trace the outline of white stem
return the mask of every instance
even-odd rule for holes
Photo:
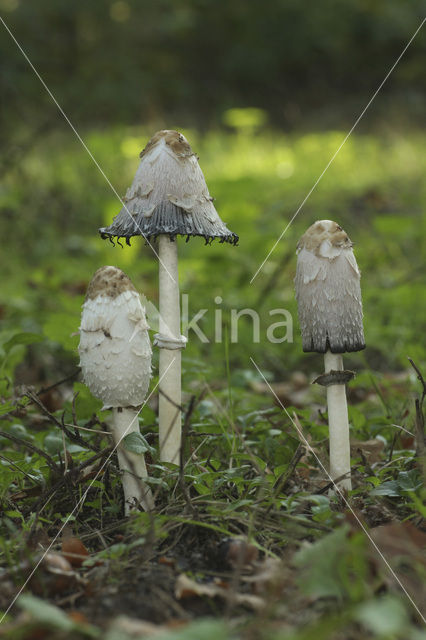
[[[143,454],[136,454],[125,449],[122,442],[123,438],[130,433],[134,432],[139,433],[138,412],[132,408],[123,408],[119,409],[115,408],[113,411],[113,434],[114,440],[117,445],[117,451],[120,470],[123,472],[122,481],[124,493],[125,507],[125,515],[128,515],[131,509],[139,504],[147,511],[154,509],[154,502],[151,490],[143,481],[148,475]]]
[[[160,457],[162,461],[178,464],[181,444],[181,413],[177,406],[181,407],[181,349],[171,349],[161,348],[159,359],[160,390],[164,393],[159,395],[159,437]],[[180,339],[180,307],[179,292],[177,240],[171,242],[169,236],[161,235],[159,239],[159,263],[160,321],[159,332],[171,338]]]
[[[342,489],[350,490],[352,488],[350,474],[351,469],[350,462],[350,445],[348,415],[345,384],[335,384],[327,387],[327,399],[329,423],[330,475],[333,480],[344,474],[348,474],[347,478],[340,481],[337,485]],[[324,362],[325,372],[336,371],[343,370],[343,359],[341,354],[334,354],[328,351],[324,355]]]

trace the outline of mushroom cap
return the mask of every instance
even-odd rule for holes
[[[297,246],[297,265],[295,281],[296,297],[298,304],[298,314],[302,337],[303,351],[325,353],[328,349],[333,353],[357,351],[365,348],[360,280],[360,272],[352,249],[353,245],[344,230],[335,222],[328,220],[322,220],[314,223],[301,238]]]
[[[144,308],[141,303],[139,295],[127,275],[115,266],[104,266],[97,270],[89,284],[81,318],[79,351],[83,380],[93,394],[104,402],[104,409],[114,407],[136,407],[143,403],[148,390],[151,374],[151,358],[152,352]]]
[[[215,208],[197,158],[185,137],[177,131],[169,130],[161,130],[154,135],[140,154],[141,161],[131,186],[123,199],[124,205],[109,227],[99,228],[102,238],[125,237],[127,242],[131,236],[142,235],[147,239],[161,235],[169,235],[173,240],[176,235],[193,236],[203,236],[208,244],[215,238],[219,238],[221,242],[238,243],[238,236],[229,230],[220,218]]]

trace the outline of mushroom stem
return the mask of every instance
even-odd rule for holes
[[[330,472],[330,476],[334,480],[344,474],[349,474],[346,478],[340,481],[338,485],[341,489],[350,490],[352,489],[350,474],[351,469],[350,462],[350,447],[348,414],[345,384],[332,384],[327,387],[327,398],[329,425]],[[324,362],[325,372],[336,371],[343,371],[343,359],[341,354],[332,353],[328,350],[324,355]]]
[[[181,412],[179,408],[181,404],[181,354],[180,347],[169,349],[159,344],[160,348],[159,365],[160,390],[159,403],[159,435],[160,457],[162,461],[178,464],[181,444]],[[159,263],[160,319],[159,334],[179,343],[181,339],[180,328],[180,309],[178,271],[178,253],[176,240],[172,241],[169,236],[159,235]]]
[[[140,504],[145,511],[153,510],[154,506],[153,496],[150,488],[144,483],[143,479],[148,477],[144,456],[143,454],[136,454],[126,450],[123,445],[122,439],[130,433],[134,432],[139,433],[138,412],[135,408],[113,408],[113,423],[112,428],[114,440],[117,446],[117,451],[120,470],[123,472],[122,481],[124,493],[125,507],[125,516],[129,515],[130,510]]]

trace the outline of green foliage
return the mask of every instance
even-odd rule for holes
[[[394,637],[406,632],[408,624],[408,618],[406,609],[401,600],[390,595],[381,598],[365,602],[356,610],[356,619],[372,632],[376,634],[380,638],[385,638]]]
[[[5,276],[0,293],[2,378],[1,384],[0,493],[3,508],[0,524],[0,560],[5,568],[19,561],[31,531],[43,526],[53,536],[71,515],[75,530],[87,535],[94,552],[83,571],[103,560],[112,570],[108,579],[119,582],[124,571],[139,563],[146,550],[174,547],[173,533],[207,541],[206,550],[225,537],[244,535],[260,551],[261,559],[282,557],[298,573],[292,589],[303,596],[308,617],[306,630],[298,621],[293,633],[271,631],[270,638],[302,640],[312,637],[329,639],[347,624],[357,624],[378,637],[414,638],[414,629],[400,598],[390,589],[380,598],[374,594],[388,584],[380,572],[371,581],[366,537],[347,528],[345,506],[324,491],[325,479],[317,458],[327,467],[328,437],[324,390],[309,383],[324,366],[318,354],[302,354],[293,289],[296,239],[317,218],[337,218],[356,243],[356,255],[361,268],[367,342],[366,352],[345,355],[345,366],[358,372],[348,391],[351,437],[359,443],[353,449],[354,489],[348,503],[369,518],[411,520],[424,516],[424,495],[413,435],[415,431],[414,399],[420,387],[405,358],[409,353],[423,371],[426,363],[423,310],[420,303],[424,285],[423,217],[419,212],[426,198],[422,177],[425,169],[424,135],[351,136],[252,285],[250,279],[343,139],[344,132],[333,131],[286,134],[262,129],[261,113],[236,111],[227,114],[236,133],[211,132],[202,137],[192,130],[186,132],[198,153],[220,215],[241,237],[239,248],[179,241],[181,290],[189,295],[189,318],[199,309],[208,309],[199,325],[210,342],[201,342],[192,331],[183,358],[184,411],[192,394],[196,400],[187,427],[184,466],[159,463],[155,398],[141,410],[141,434],[131,433],[123,441],[127,450],[146,457],[158,514],[137,514],[124,524],[122,486],[114,455],[100,455],[113,442],[106,432],[112,416],[78,379],[72,377],[78,364],[77,345],[81,306],[88,281],[100,264],[115,264],[125,270],[150,303],[150,317],[154,330],[158,303],[157,264],[149,248],[137,239],[122,250],[96,237],[97,226],[110,221],[119,207],[88,159],[66,135],[48,136],[20,162],[19,172],[11,170],[0,195],[0,205],[14,212],[13,220],[5,221],[12,248],[2,266]],[[152,131],[116,126],[107,133],[92,129],[86,134],[98,160],[124,194],[136,168],[137,154]],[[266,331],[275,319],[269,311],[285,307],[294,318],[293,341],[271,344]],[[186,638],[201,633],[232,638],[235,632],[209,619],[184,628]],[[65,378],[66,382],[40,396],[49,407],[50,418],[25,396],[25,383],[43,389]],[[251,307],[259,313],[260,331],[257,338],[251,317],[239,317],[236,340],[232,339],[231,312]],[[250,355],[283,401],[288,414],[273,400]],[[291,418],[295,415],[316,456],[306,449]],[[105,550],[92,536],[101,528],[109,538]],[[214,342],[216,312],[221,311],[221,338]],[[361,445],[370,441],[379,446],[371,459]],[[29,223],[28,205],[40,231],[35,238]],[[15,240],[12,230],[16,222],[23,239],[32,239],[31,244]],[[152,387],[157,383],[158,364],[154,353]],[[54,418],[70,430],[65,437]]]
[[[135,432],[131,432],[124,437],[122,441],[125,449],[130,452],[134,453],[138,455],[142,455],[148,451],[155,454],[155,449],[149,446],[144,436],[140,433]]]
[[[343,526],[313,544],[299,550],[294,559],[296,566],[302,570],[300,581],[303,589],[307,595],[315,598],[334,597],[340,600],[347,598],[356,601],[366,593],[366,568],[363,557],[363,548],[365,544],[365,537],[359,534],[348,539],[348,527]]]
[[[29,594],[24,594],[19,596],[18,605],[22,610],[30,614],[34,621],[32,626],[35,628],[37,623],[60,632],[68,632],[81,635],[80,637],[91,638],[99,637],[99,630],[89,625],[76,624],[64,611],[40,598]]]
[[[397,479],[383,482],[376,486],[369,494],[373,496],[379,496],[398,497],[406,495],[406,492],[414,492],[418,490],[424,485],[421,477],[419,471],[415,469],[410,469],[412,470],[399,472]]]

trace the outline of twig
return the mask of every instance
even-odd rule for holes
[[[7,457],[2,454],[0,454],[0,458],[5,461],[9,464],[14,467],[21,473],[33,482],[34,481],[34,477],[32,477],[22,469],[13,461]]]
[[[46,504],[60,489],[68,484],[70,480],[79,483],[79,475],[86,467],[90,466],[98,459],[104,456],[108,456],[112,452],[112,447],[108,447],[98,452],[82,463],[78,466],[70,469],[66,476],[61,477],[57,483],[52,487],[51,487],[40,496],[36,503],[30,506],[27,513],[33,512],[40,513],[41,503]]]
[[[189,428],[191,416],[193,412],[195,405],[196,396],[194,394],[191,398],[185,417],[184,423],[182,429],[182,433],[179,460],[179,484],[186,503],[192,514],[195,515],[195,510],[191,502],[188,490],[185,481],[184,473],[185,467],[184,454],[184,450]]]
[[[422,385],[423,391],[422,396],[421,403],[423,403],[423,401],[426,396],[426,382],[423,377],[423,376],[420,371],[411,358],[408,358],[409,361],[416,373],[418,379]]]
[[[34,445],[29,443],[29,442],[18,437],[14,436],[9,433],[0,430],[0,436],[10,440],[15,443],[20,445],[30,450],[34,453],[36,453],[45,459],[48,465],[56,476],[60,475],[58,467],[52,458],[44,451],[40,449]]]
[[[360,456],[364,467],[370,476],[376,477],[376,475],[374,471],[368,461],[363,450],[361,448],[357,448],[357,452]]]
[[[288,466],[286,470],[277,480],[274,486],[274,498],[276,498],[286,487],[298,464],[300,460],[306,453],[306,448],[300,443],[299,443]],[[271,504],[268,508],[268,511],[271,507]]]
[[[42,395],[55,388],[71,380],[77,376],[80,372],[81,368],[77,368],[73,373],[59,381],[41,389],[37,392],[38,396]]]
[[[312,492],[313,495],[320,495],[325,493],[330,489],[332,488],[342,480],[343,480],[348,477],[349,473],[349,472],[343,474],[337,478],[333,480],[332,480],[325,485],[319,489]]]
[[[420,371],[411,358],[407,358],[415,371],[422,386],[422,393],[421,398],[415,400],[415,404],[416,416],[415,421],[416,443],[416,457],[418,458],[419,464],[423,471],[423,475],[425,475],[426,471],[424,463],[425,458],[426,446],[425,421],[423,410],[423,404],[426,397],[426,383]]]
[[[39,408],[44,415],[48,417],[50,421],[58,427],[61,431],[65,432],[65,435],[72,441],[86,448],[97,452],[99,449],[81,437],[76,429],[74,433],[65,426],[64,417],[63,413],[61,421],[52,414],[44,405],[39,398],[37,394],[32,393],[28,388],[24,394],[24,395]]]
[[[74,424],[72,425],[64,422],[64,426],[73,428],[79,430],[85,431],[102,435],[110,436],[108,437],[112,438],[112,436],[111,432],[105,431],[98,429],[92,429],[87,427],[83,427],[79,425]]]

